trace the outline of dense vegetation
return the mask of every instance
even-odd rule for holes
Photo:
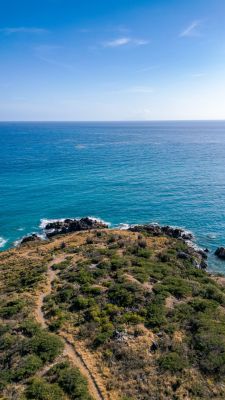
[[[27,250],[11,250],[0,255],[0,288],[1,292],[0,315],[0,400],[25,400],[33,399],[40,400],[91,400],[87,387],[87,383],[80,373],[78,369],[70,365],[66,359],[63,361],[62,353],[64,345],[62,340],[59,336],[44,329],[35,321],[33,311],[35,307],[36,298],[39,294],[38,289],[45,280],[47,270],[46,265],[53,256],[37,251],[26,254]],[[62,361],[56,362],[60,355]]]
[[[218,280],[197,267],[199,256],[182,241],[166,237],[152,237],[145,233],[102,230],[63,236],[45,244],[33,243],[1,254],[1,289],[2,299],[0,309],[0,355],[1,359],[0,388],[4,399],[83,399],[90,399],[86,382],[78,370],[65,359],[58,360],[63,348],[62,332],[71,335],[80,349],[85,349],[92,359],[91,367],[96,369],[104,382],[111,399],[132,400],[163,399],[225,399],[225,290]],[[48,330],[42,328],[31,319],[36,296],[43,285],[49,260],[63,254],[63,261],[52,266],[56,274],[51,294],[45,298],[44,311],[48,324]],[[43,375],[39,372],[52,363]]]

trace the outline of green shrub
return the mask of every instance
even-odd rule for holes
[[[0,327],[0,337],[6,333],[10,331],[10,326],[6,324],[1,324]]]
[[[62,389],[60,388],[58,384],[54,383],[55,384],[49,384],[45,379],[41,378],[35,378],[30,381],[28,386],[25,392],[26,399],[29,400],[62,400],[66,399]]]
[[[67,302],[70,301],[73,296],[75,291],[73,287],[69,285],[67,285],[62,287],[61,287],[58,291],[55,299],[57,303]]]
[[[127,312],[123,314],[122,321],[124,323],[133,324],[135,325],[140,323],[144,321],[144,318],[138,314],[134,312]]]
[[[169,276],[165,278],[164,279],[161,284],[159,284],[155,285],[154,290],[154,291],[158,293],[163,292],[167,292],[171,294],[179,299],[183,297],[186,297],[192,293],[192,289],[189,283],[183,279],[178,277],[173,276]]]
[[[126,265],[127,267],[127,260],[123,257],[117,257],[119,256],[111,258],[110,263],[111,261],[111,269],[112,271],[116,271],[125,267]]]
[[[58,318],[56,319],[55,319],[52,321],[51,322],[48,326],[49,326],[49,330],[52,332],[56,332],[61,329],[62,326],[64,321],[64,318]]]
[[[208,314],[204,315],[204,314],[199,317],[201,318],[194,317],[191,322],[192,324],[192,330],[193,334],[192,341],[195,351],[196,349],[197,358],[200,367],[204,372],[214,374],[220,377],[225,377],[225,322],[223,316],[222,320],[218,319],[212,319]]]
[[[12,375],[11,371],[7,370],[3,370],[1,371],[0,369],[0,391],[2,391],[10,382],[11,384]],[[5,400],[3,397],[2,400]]]
[[[207,284],[209,285],[205,285],[201,292],[202,296],[207,299],[214,300],[220,304],[225,304],[225,297],[222,291],[218,288],[212,284]]]
[[[51,268],[54,270],[64,270],[70,265],[70,261],[69,260],[65,260],[61,262],[56,264],[53,264]]]
[[[37,372],[42,366],[42,361],[38,356],[34,355],[30,354],[32,355],[28,355],[21,359],[19,364],[16,369],[13,373],[13,376],[14,380],[18,381],[22,379],[27,378],[31,376]]]
[[[97,334],[95,338],[93,343],[93,347],[96,348],[104,344],[105,343],[111,338],[112,334],[109,332],[101,332]]]
[[[181,371],[185,368],[187,367],[187,361],[179,354],[175,352],[171,352],[161,356],[158,361],[159,365],[161,369],[170,371],[171,373],[175,373]]]
[[[25,345],[24,351],[30,353],[34,353],[41,358],[42,361],[46,362],[50,362],[54,360],[62,351],[63,347],[63,343],[59,337],[53,334],[43,331],[41,331],[41,332],[33,336]]]
[[[47,267],[42,265],[39,265],[24,269],[19,273],[17,285],[20,290],[29,289],[37,285],[37,284],[43,277],[43,273],[46,272],[47,268]]]
[[[161,302],[163,301],[155,300],[149,304],[147,308],[147,312],[146,321],[148,326],[152,328],[160,328],[164,327],[167,321],[166,318],[166,310],[164,304]]]
[[[78,270],[80,271],[76,273],[76,276],[75,280],[80,284],[89,284],[93,283],[93,277],[91,273],[91,272],[86,271],[85,269],[80,269],[82,270]]]
[[[75,311],[84,310],[88,308],[89,306],[89,302],[88,298],[85,297],[81,295],[78,295],[73,301],[70,309],[72,310],[70,311]]]
[[[163,253],[159,253],[158,256],[159,260],[163,263],[166,263],[170,261],[171,260],[171,256],[167,253],[169,252],[161,252]]]
[[[16,336],[9,332],[6,333],[0,337],[0,350],[8,350],[12,348],[12,347],[18,343],[18,338]]]
[[[134,246],[132,252],[134,254],[138,257],[141,257],[146,259],[150,258],[151,254],[152,254],[151,250],[147,248],[143,248],[138,246]]]
[[[48,375],[52,376],[53,381],[56,381],[58,384],[69,397],[72,400],[91,400],[91,397],[88,392],[87,382],[85,378],[83,377],[78,369],[70,366],[69,363],[63,363],[55,365],[50,371]]]
[[[128,287],[121,284],[115,284],[114,286],[110,288],[108,292],[108,296],[110,300],[112,303],[122,307],[127,307],[131,306],[135,304],[135,295],[134,291],[129,289]]]
[[[28,337],[32,337],[33,336],[39,332],[41,328],[40,325],[32,320],[28,320],[30,319],[24,321],[20,324],[20,328],[19,328],[22,334]]]
[[[197,298],[188,303],[193,309],[195,313],[207,313],[208,315],[212,315],[218,307],[218,303],[216,301],[212,300]]]
[[[22,310],[25,305],[24,301],[23,301],[19,299],[17,300],[13,300],[8,302],[0,308],[0,317],[7,319],[11,318]]]

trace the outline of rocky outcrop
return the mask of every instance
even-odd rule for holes
[[[220,247],[215,251],[215,255],[219,258],[225,260],[225,247]]]
[[[147,224],[145,225],[140,225],[134,226],[129,228],[130,231],[137,232],[142,232],[144,231],[154,236],[159,236],[164,235],[177,239],[189,240],[193,240],[193,236],[190,232],[186,232],[186,231],[180,228],[176,228],[169,226],[162,226],[154,224]]]
[[[129,228],[130,231],[137,232],[146,232],[153,236],[162,236],[162,235],[166,236],[186,242],[189,244],[189,248],[188,252],[179,251],[177,255],[178,258],[191,261],[196,268],[205,270],[208,266],[207,261],[207,253],[208,249],[204,250],[196,248],[192,243],[194,238],[191,232],[188,232],[180,228],[173,227],[169,226],[161,226],[157,224],[148,224],[144,225],[140,225],[134,226]]]
[[[45,227],[44,230],[47,237],[50,238],[57,235],[75,232],[88,230],[97,229],[101,229],[108,228],[108,225],[98,220],[93,219],[86,217],[87,218],[75,219],[67,219],[48,223]]]
[[[26,236],[23,238],[22,239],[20,243],[21,244],[25,244],[29,242],[39,241],[42,239],[36,234],[32,234],[27,236]]]

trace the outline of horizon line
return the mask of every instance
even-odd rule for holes
[[[0,120],[0,123],[129,123],[136,123],[163,122],[225,122],[225,118],[220,118],[222,119],[165,119],[159,120],[161,119],[143,120]]]

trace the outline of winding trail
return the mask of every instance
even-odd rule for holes
[[[72,364],[79,369],[82,375],[87,379],[89,391],[95,400],[109,400],[109,397],[103,385],[100,381],[102,379],[97,379],[93,374],[82,356],[76,349],[73,342],[72,338],[70,339],[66,333],[60,332],[59,335],[64,341],[64,350],[62,356],[68,357]],[[48,264],[47,275],[47,283],[45,289],[39,296],[37,300],[35,312],[35,316],[36,320],[40,323],[43,328],[48,329],[48,325],[43,312],[43,306],[45,297],[51,294],[52,284],[56,277],[57,273],[52,269],[52,265],[57,264],[65,260],[65,256],[58,256],[53,261]],[[41,375],[43,375],[54,365],[59,361],[59,357],[54,363],[42,370]]]

